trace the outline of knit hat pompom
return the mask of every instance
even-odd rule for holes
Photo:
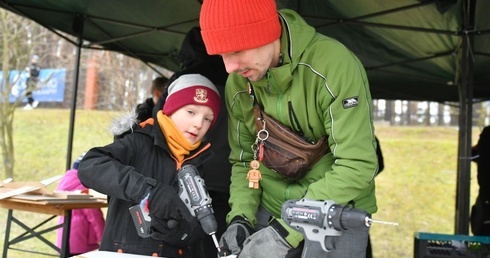
[[[199,105],[208,106],[213,112],[214,118],[211,124],[211,128],[213,126],[218,117],[221,105],[220,96],[218,90],[210,80],[199,74],[186,74],[180,76],[169,85],[167,98],[163,107],[163,113],[169,116],[182,107],[186,105]]]
[[[277,11],[275,0],[205,0],[202,5],[200,13],[200,22],[201,32],[206,48],[208,54],[213,55],[239,51],[256,48],[270,43],[279,38],[281,33],[281,27]]]

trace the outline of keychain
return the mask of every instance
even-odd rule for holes
[[[247,179],[249,180],[249,188],[258,189],[259,187],[259,182],[261,179],[261,174],[259,170],[257,169],[261,166],[260,165],[259,161],[255,160],[252,160],[250,163],[251,171],[250,169],[247,175]]]
[[[253,160],[250,163],[251,171],[250,169],[247,175],[247,179],[249,180],[249,188],[259,189],[259,182],[261,179],[261,174],[259,170],[260,165],[260,161],[262,161],[263,157],[263,142],[268,139],[269,134],[267,130],[266,132],[265,126],[265,122],[266,121],[262,120],[263,124],[263,128],[257,133],[257,137],[255,141],[251,148],[254,154]],[[258,160],[256,159],[258,155]]]
[[[263,161],[264,155],[264,142],[268,139],[269,135],[269,133],[266,129],[266,121],[263,119],[261,119],[261,120],[263,124],[263,128],[257,132],[257,136],[255,144],[259,145],[258,146],[258,159],[261,163]],[[256,156],[254,152],[254,160]]]

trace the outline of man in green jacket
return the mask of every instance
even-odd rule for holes
[[[230,199],[231,211],[227,217],[228,227],[219,244],[225,251],[245,257],[292,257],[293,253],[300,254],[303,235],[289,227],[281,218],[281,207],[284,202],[292,199],[331,200],[340,205],[353,205],[372,214],[377,211],[374,178],[378,170],[369,85],[364,68],[356,56],[335,39],[319,34],[295,12],[291,10],[277,11],[274,0],[205,0],[200,15],[201,32],[208,54],[221,56],[229,75],[225,89],[226,104],[229,114],[229,143],[231,148],[230,161],[233,165],[231,178]],[[250,163],[258,158],[254,148],[257,138],[253,110],[255,100],[266,113],[309,140],[315,142],[326,136],[331,151],[323,156],[302,179],[290,180],[261,164],[259,168],[261,175],[258,189],[249,186],[247,175],[251,169]],[[335,237],[335,249],[326,257],[365,257],[368,228],[343,231],[341,237]],[[248,237],[253,232],[252,228],[259,231]]]

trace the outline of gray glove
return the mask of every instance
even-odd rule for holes
[[[269,226],[256,232],[245,240],[241,253],[238,257],[241,258],[247,258],[251,257],[258,258],[282,257],[286,258],[301,257],[302,249],[302,244],[297,248],[292,248],[283,237],[280,236],[277,232],[272,226]]]
[[[220,239],[219,244],[221,251],[219,254],[219,257],[227,256],[232,254],[236,255],[240,254],[244,242],[254,231],[250,225],[244,218],[240,217],[236,217],[232,219],[232,220],[226,230],[223,234]]]

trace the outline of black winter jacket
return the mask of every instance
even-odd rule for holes
[[[109,199],[105,228],[102,241],[99,250],[111,251],[147,255],[157,254],[164,257],[194,257],[189,248],[178,248],[161,241],[157,241],[150,238],[142,238],[138,236],[135,226],[128,210],[132,206],[140,202],[149,188],[158,184],[171,185],[178,189],[176,178],[177,171],[175,162],[170,155],[170,151],[158,123],[155,118],[155,126],[148,125],[143,128],[138,127],[132,132],[106,146],[93,148],[89,150],[80,164],[78,175],[84,186],[108,195]],[[205,236],[196,218],[193,224],[193,232],[189,232],[189,245]],[[185,164],[194,164],[199,170],[203,162],[211,157],[212,153],[207,150],[194,158],[183,163]],[[202,149],[205,144],[204,142],[200,147],[192,152],[190,156]]]

